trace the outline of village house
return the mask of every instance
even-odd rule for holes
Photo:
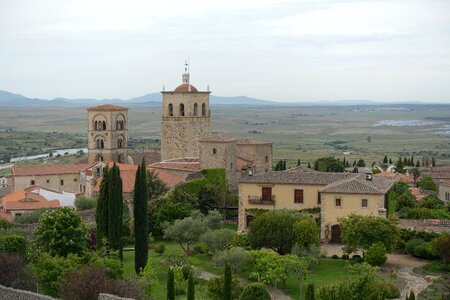
[[[301,168],[284,171],[273,171],[239,179],[239,218],[238,231],[246,231],[258,210],[289,209],[307,212],[320,226],[322,240],[334,243],[340,242],[340,229],[338,223],[338,218],[345,217],[353,213],[361,215],[368,215],[386,217],[387,193],[395,181],[379,177],[375,177],[370,174],[346,173],[327,173]]]

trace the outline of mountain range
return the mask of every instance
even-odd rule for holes
[[[61,97],[50,99],[29,98],[22,95],[0,90],[0,106],[80,106],[85,107],[106,104],[106,103],[118,105],[133,106],[160,106],[162,101],[162,96],[160,92],[150,93],[142,96],[129,99],[120,99],[116,98],[110,99],[93,99],[89,98],[71,99]],[[210,102],[212,106],[222,106],[226,105],[241,106],[349,106],[386,105],[401,104],[405,105],[426,104],[431,103],[423,103],[416,101],[410,101],[380,102],[362,99],[358,100],[325,101],[305,102],[280,102],[265,100],[243,96],[234,96],[230,97],[211,95]],[[442,103],[438,105],[448,105]]]

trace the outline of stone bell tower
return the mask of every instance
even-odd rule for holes
[[[88,159],[89,163],[93,163],[97,161],[115,161],[121,163],[126,163],[128,156],[127,150],[128,134],[128,108],[114,105],[107,104],[99,106],[93,107],[87,109],[88,117]]]
[[[210,91],[198,91],[194,86],[190,84],[190,76],[187,62],[185,65],[185,69],[182,75],[182,84],[177,87],[172,91],[162,91],[163,99],[163,103],[161,127],[161,159],[165,160],[184,157],[199,157],[200,152],[199,142],[202,138],[210,136],[211,132],[209,101],[209,97]]]

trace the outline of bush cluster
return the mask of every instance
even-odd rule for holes
[[[433,248],[430,242],[426,242],[425,240],[421,239],[414,238],[407,242],[405,246],[405,251],[409,254],[413,256],[418,258],[429,259],[433,259],[438,258],[438,254],[436,252]]]

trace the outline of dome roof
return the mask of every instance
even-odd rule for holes
[[[187,84],[181,84],[173,91],[176,92],[198,92],[198,91],[193,85]]]

